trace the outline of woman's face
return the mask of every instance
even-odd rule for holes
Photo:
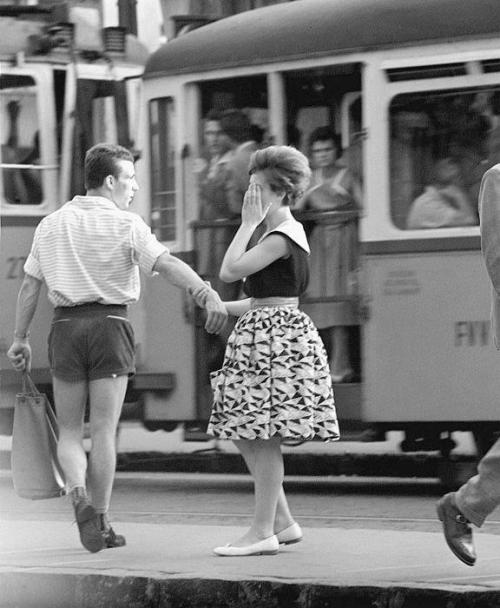
[[[262,201],[264,205],[277,202],[280,204],[284,194],[277,193],[272,190],[269,184],[266,176],[264,172],[256,172],[251,175],[250,180],[250,184],[254,184],[259,186],[261,191]]]
[[[326,168],[332,166],[337,159],[337,150],[333,140],[329,139],[330,140],[318,140],[313,143],[311,147],[312,164],[314,168]]]

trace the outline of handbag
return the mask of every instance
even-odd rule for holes
[[[18,496],[32,500],[53,498],[64,495],[65,484],[63,474],[57,459],[58,426],[55,413],[45,394],[39,392],[29,374],[25,371],[22,378],[22,391],[16,395],[14,415],[11,457],[11,465],[14,489]]]

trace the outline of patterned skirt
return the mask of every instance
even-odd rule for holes
[[[275,437],[307,440],[316,436],[326,441],[339,439],[339,433],[330,374],[325,349],[317,330],[310,318],[296,307],[278,305],[252,308],[239,318],[228,341],[222,369],[211,374],[214,401],[207,433],[222,439],[268,439]]]

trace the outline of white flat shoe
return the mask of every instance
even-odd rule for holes
[[[230,544],[213,549],[214,553],[219,556],[242,556],[265,555],[273,555],[278,553],[279,549],[279,543],[276,535],[273,535],[256,543],[255,543],[242,547],[235,547],[230,545]]]
[[[276,534],[279,544],[286,544],[284,545],[292,544],[300,542],[303,538],[303,534],[301,528],[295,521],[293,524],[281,531]]]

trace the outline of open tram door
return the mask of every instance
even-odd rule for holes
[[[193,85],[198,129],[193,132],[194,140],[189,144],[201,157],[204,152],[202,133],[206,118],[226,110],[243,112],[251,123],[254,142],[262,147],[273,143],[293,145],[309,157],[308,142],[310,134],[318,127],[328,126],[342,143],[338,156],[339,163],[350,172],[362,191],[362,152],[363,132],[362,125],[361,64],[341,63],[308,69],[282,70],[223,78],[208,78]],[[315,269],[315,291],[305,294],[300,305],[311,314],[318,310],[338,311],[348,331],[349,348],[354,372],[348,382],[336,385],[336,402],[344,426],[359,429],[361,412],[361,379],[362,291],[359,250],[358,223],[362,213],[362,200],[358,208],[346,210],[326,209],[295,210],[295,215],[304,223],[319,264]],[[217,276],[225,252],[239,224],[239,215],[215,216],[203,219],[203,206],[211,203],[203,191],[204,175],[191,177],[192,197],[186,202],[198,201],[191,213],[197,220],[191,222],[195,269],[221,293],[222,299],[232,300],[244,297],[241,285],[226,285]],[[210,414],[212,396],[209,374],[222,366],[226,338],[234,323],[229,325],[223,337],[208,336],[203,328],[203,315],[198,309],[195,321],[194,349],[196,389],[196,415],[202,429]],[[333,254],[325,240],[333,236],[337,240],[339,255]],[[322,333],[327,351],[331,354],[328,326]],[[313,231],[319,224],[327,230]]]
[[[451,433],[468,430],[487,444],[500,429],[498,403],[500,387],[498,355],[489,336],[490,287],[480,250],[477,201],[481,178],[487,168],[499,161],[500,75],[497,49],[479,51],[474,47],[464,49],[463,54],[439,55],[430,47],[415,57],[408,51],[401,57],[392,57],[370,67],[366,109],[369,127],[367,181],[367,215],[364,226],[364,264],[369,298],[369,320],[366,325],[364,362],[365,380],[364,419],[382,430],[404,431],[403,451],[438,451],[447,458],[456,445]]]

